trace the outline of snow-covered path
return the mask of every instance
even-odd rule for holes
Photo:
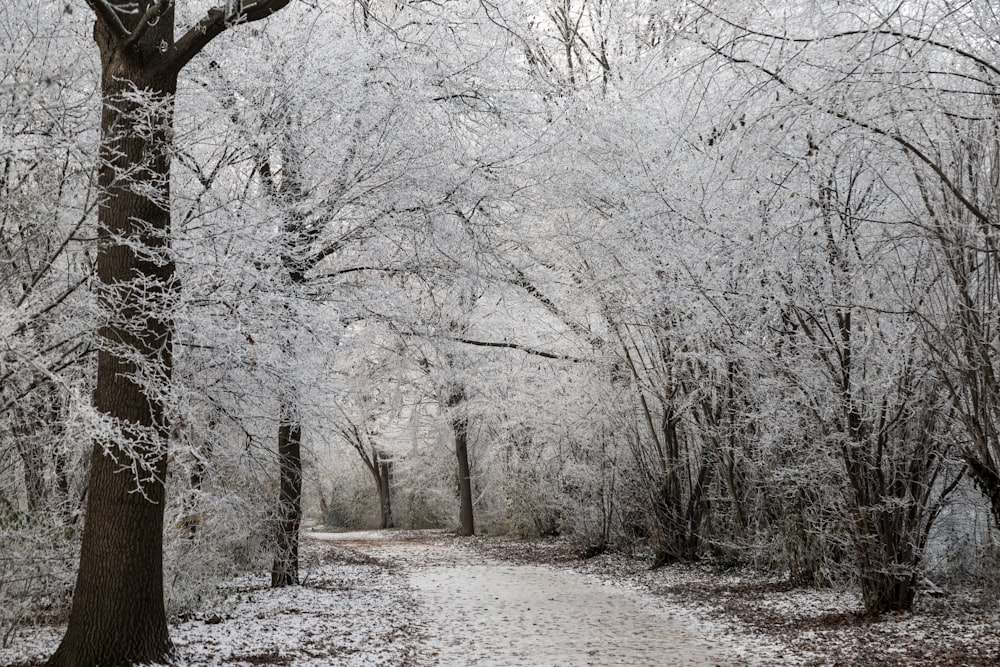
[[[536,566],[487,563],[480,565],[440,565],[413,571],[409,577],[419,600],[431,614],[428,630],[440,665],[553,667],[614,666],[719,665],[722,658],[714,656],[708,643],[691,634],[680,622],[663,612],[642,604],[624,590],[594,582],[575,572]]]
[[[169,629],[180,656],[179,667],[481,667],[691,666],[750,667],[836,665],[931,667],[1000,665],[1000,617],[993,598],[956,596],[920,611],[872,620],[857,617],[858,602],[852,590],[795,589],[778,580],[712,573],[683,566],[652,571],[618,554],[605,554],[587,562],[567,561],[564,545],[455,539],[442,531],[376,531],[333,534],[306,532],[302,550],[302,586],[271,589],[266,568],[219,584],[218,593]],[[62,638],[65,626],[25,623],[0,646],[0,667],[41,667]]]
[[[672,613],[662,601],[642,593],[602,582],[577,572],[544,566],[503,563],[453,546],[416,540],[398,541],[389,532],[312,534],[311,536],[400,563],[422,612],[424,641],[420,654],[439,667],[493,666],[498,667],[582,667],[586,666],[677,667],[743,664],[731,653],[727,653],[688,613]]]

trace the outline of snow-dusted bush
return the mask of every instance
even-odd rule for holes
[[[232,493],[214,494],[201,493],[198,505],[200,511],[193,513],[169,512],[164,538],[164,583],[167,612],[172,617],[183,616],[195,610],[217,595],[220,584],[234,575],[244,573],[259,573],[268,569],[274,521],[267,504],[261,502],[259,497]]]
[[[16,639],[18,630],[23,625],[50,622],[60,623],[65,621],[68,613],[75,573],[75,560],[79,547],[79,529],[75,526],[66,525],[58,515],[39,512],[32,513],[11,511],[0,514],[0,645],[6,646]]]
[[[369,529],[377,526],[378,516],[378,497],[370,479],[343,478],[335,480],[328,491],[320,498],[320,518],[325,527],[341,529]]]
[[[562,530],[559,500],[561,463],[552,444],[537,436],[528,425],[521,424],[505,425],[501,428],[484,430],[483,436],[490,439],[478,448],[475,477],[480,525],[486,532],[506,534],[522,537],[549,536],[559,534]]]

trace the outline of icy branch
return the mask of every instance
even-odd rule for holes
[[[291,0],[258,0],[248,3],[238,1],[210,9],[202,19],[185,33],[174,45],[169,62],[170,66],[179,70],[205,47],[213,39],[231,26],[258,21],[268,17],[288,5]]]
[[[559,354],[537,349],[517,343],[509,342],[487,341],[458,337],[452,338],[452,340],[471,346],[486,347],[517,350],[527,354],[552,359],[579,362],[585,361],[584,359],[568,355]]]
[[[127,38],[129,33],[122,22],[118,15],[118,8],[110,3],[108,0],[86,0],[97,16],[98,20],[117,36],[121,38]]]

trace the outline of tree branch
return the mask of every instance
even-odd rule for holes
[[[962,205],[965,209],[988,228],[994,228],[999,225],[966,195],[961,188],[948,177],[943,167],[913,143],[904,137],[866,121],[854,117],[846,111],[828,108],[808,94],[798,89],[786,80],[777,72],[747,58],[742,58],[726,53],[718,47],[702,40],[701,44],[717,55],[735,65],[747,65],[753,68],[801,99],[808,105],[824,113],[889,140],[927,166],[945,187]]]
[[[127,36],[122,44],[122,49],[126,50],[138,43],[149,28],[157,24],[158,22],[172,5],[174,0],[159,0],[148,7],[145,13],[131,33]]]
[[[512,283],[522,289],[541,304],[549,312],[557,318],[576,334],[588,340],[592,340],[591,332],[585,327],[574,320],[545,294],[541,292],[534,283],[529,280],[522,270],[513,265],[513,263],[507,262],[515,277]]]
[[[582,362],[586,361],[585,359],[568,355],[563,355],[540,350],[516,343],[508,342],[483,341],[461,337],[450,337],[451,340],[472,346],[519,350],[528,354],[550,359],[561,360],[576,362]]]
[[[317,280],[330,279],[344,275],[354,273],[366,272],[377,273],[382,273],[390,275],[409,274],[414,274],[417,272],[410,268],[401,268],[370,265],[357,265],[329,271],[322,274],[312,276],[312,280]]]
[[[119,38],[124,39],[128,37],[129,33],[116,12],[115,7],[106,0],[87,0],[87,3],[95,13],[97,20],[105,26],[112,33]]]
[[[811,38],[802,37],[796,38],[753,29],[737,24],[700,3],[695,3],[698,7],[721,22],[746,34],[782,42],[801,44],[808,44],[838,40],[844,38],[871,35],[888,36],[903,40],[922,43],[945,50],[950,51],[973,62],[978,66],[1000,76],[1000,68],[983,58],[961,48],[929,37],[925,37],[901,31],[882,28],[866,29],[853,29]]]
[[[167,61],[168,67],[180,70],[212,40],[231,26],[258,21],[268,17],[287,6],[291,0],[257,0],[245,4],[240,0],[235,0],[230,11],[225,7],[215,7],[209,10],[203,18],[177,41],[171,50]]]

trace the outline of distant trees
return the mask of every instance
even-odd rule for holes
[[[183,532],[188,543],[221,539],[202,503],[254,467],[265,470],[248,524],[273,534],[272,582],[295,584],[302,483],[321,442],[340,441],[362,470],[379,524],[457,524],[460,532],[571,533],[591,550],[648,544],[658,564],[708,557],[785,569],[800,584],[852,578],[872,613],[911,606],[936,517],[967,473],[1000,520],[996,243],[998,19],[984,0],[954,6],[937,0],[843,6],[836,2],[654,5],[583,0],[529,3],[529,8],[467,3],[288,9],[260,29],[236,32],[239,51],[218,44],[210,62],[190,61],[226,28],[270,16],[287,1],[229,2],[202,15],[168,1],[94,2],[102,74],[101,155],[96,176],[89,150],[95,117],[86,59],[47,45],[79,38],[79,15],[17,5],[18,28],[0,71],[0,378],[0,517],[51,512],[72,525],[86,496],[86,528],[72,621],[52,664],[116,664],[171,659],[159,575],[163,530]],[[168,460],[178,492],[164,521]],[[95,442],[89,468],[74,441]]]
[[[402,404],[402,389],[398,380],[383,372],[383,365],[366,357],[355,361],[356,367],[351,369],[352,375],[351,389],[337,400],[338,415],[334,419],[338,435],[355,450],[374,482],[379,502],[379,529],[395,528],[392,507],[393,464],[395,455],[392,442],[384,442],[393,435],[384,431],[386,425],[400,418],[400,413],[411,408]]]

